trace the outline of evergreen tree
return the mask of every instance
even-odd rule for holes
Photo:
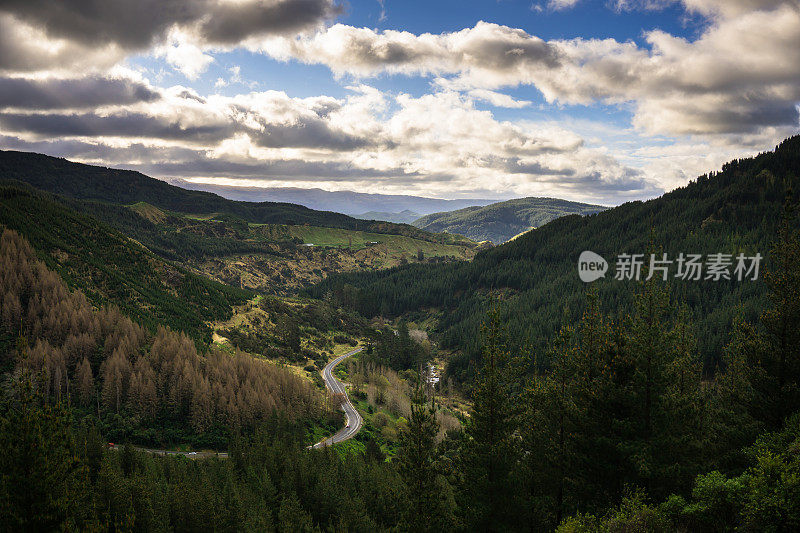
[[[800,232],[797,228],[796,204],[789,191],[777,239],[771,250],[771,266],[764,276],[770,290],[771,307],[761,317],[766,335],[765,341],[766,349],[761,359],[761,365],[765,373],[761,386],[759,401],[764,403],[767,424],[773,428],[779,428],[787,416],[800,408]]]
[[[405,511],[401,525],[404,530],[412,532],[431,532],[446,529],[453,521],[452,510],[445,505],[446,492],[443,480],[437,471],[436,460],[436,437],[439,427],[433,406],[428,404],[426,396],[419,382],[411,397],[411,415],[409,419],[408,428],[401,437],[400,448],[397,458],[398,469],[404,480],[407,492],[408,507]]]
[[[319,529],[315,528],[311,517],[308,512],[303,509],[295,493],[291,492],[289,495],[284,497],[281,503],[278,513],[279,532],[283,533],[313,533]]]
[[[89,519],[88,474],[77,457],[69,424],[70,414],[62,404],[51,405],[35,390],[29,372],[25,369],[15,386],[16,398],[3,397],[0,419],[0,513],[2,517],[0,528],[5,531],[52,531],[62,529],[79,529],[86,526]],[[25,360],[25,346],[21,343],[21,358]]]
[[[87,357],[84,357],[78,369],[77,376],[77,382],[78,396],[80,404],[84,406],[90,406],[94,398],[95,391],[94,388],[94,381],[91,366]]]
[[[484,331],[483,367],[477,378],[472,396],[473,406],[465,429],[467,437],[462,454],[463,479],[461,489],[461,506],[467,529],[475,531],[505,531],[513,529],[519,515],[515,476],[517,472],[519,449],[518,442],[518,404],[512,396],[510,355],[507,349],[498,316],[493,313]]]

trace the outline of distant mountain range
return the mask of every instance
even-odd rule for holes
[[[604,211],[607,207],[550,198],[529,197],[494,203],[486,206],[474,206],[448,212],[430,214],[412,222],[419,228],[434,232],[445,232],[463,235],[475,241],[491,241],[496,244],[500,244],[529,229],[539,227],[559,217],[574,214],[590,214]]]
[[[232,200],[255,202],[281,202],[297,204],[316,210],[342,213],[367,220],[368,215],[375,215],[372,219],[407,223],[427,214],[460,209],[471,206],[484,206],[498,201],[489,199],[461,199],[449,200],[407,195],[392,195],[346,191],[328,191],[317,188],[306,189],[302,188],[272,188],[229,186],[193,183],[183,180],[172,180],[171,183],[185,189],[208,191]],[[403,214],[406,210],[411,214]],[[417,218],[409,218],[415,214]]]

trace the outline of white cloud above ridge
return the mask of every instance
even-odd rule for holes
[[[145,29],[145,37],[113,33],[71,39],[69,30],[32,25],[39,15],[0,14],[0,147],[29,147],[90,162],[134,166],[162,177],[250,180],[267,178],[287,184],[326,184],[331,187],[377,187],[384,191],[446,194],[448,190],[490,190],[518,195],[550,195],[609,204],[658,194],[735,157],[764,148],[797,131],[800,96],[800,12],[796,0],[683,0],[686,10],[709,18],[705,31],[692,42],[657,30],[645,34],[646,47],[610,39],[543,40],[520,29],[484,23],[452,33],[419,35],[397,31],[379,31],[342,25],[324,26],[337,6],[326,0],[308,0],[321,16],[297,19],[285,29],[264,21],[210,26],[197,17]],[[193,80],[202,76],[218,52],[243,47],[277,59],[325,64],[338,75],[357,78],[348,98],[292,98],[279,91],[252,92],[235,96],[201,95],[187,87],[158,88],[146,80],[108,72],[140,45]],[[604,135],[591,140],[568,125],[500,121],[483,107],[526,109],[532,103],[501,92],[503,88],[533,86],[553,105],[617,105],[633,111],[631,142],[645,148],[604,147]],[[384,73],[433,77],[433,89],[424,96],[383,93],[358,81]],[[245,4],[301,5],[302,0],[246,0]],[[19,100],[22,86],[33,88],[23,101],[3,101],[3,86]],[[673,148],[649,141],[651,136],[668,136]],[[234,72],[218,86],[234,84],[246,87]],[[62,102],[52,97],[58,93],[70,95]]]
[[[514,194],[539,194],[613,202],[617,197],[630,198],[660,190],[634,169],[623,167],[608,155],[585,147],[582,138],[553,124],[520,126],[496,119],[490,111],[477,109],[473,98],[450,90],[416,97],[404,94],[390,96],[364,85],[351,88],[353,93],[343,100],[328,97],[292,98],[279,91],[254,92],[231,97],[216,95],[202,97],[182,87],[159,90],[152,100],[103,108],[102,112],[49,110],[46,114],[35,108],[0,113],[0,129],[6,134],[0,145],[17,149],[26,146],[91,162],[112,163],[156,172],[159,177],[195,178],[198,172],[242,180],[264,178],[293,183],[331,180],[353,184],[369,178],[373,187],[444,193],[448,190],[492,190]]]

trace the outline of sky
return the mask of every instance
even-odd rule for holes
[[[210,184],[270,187],[283,186],[451,198],[498,198],[545,196],[610,205],[658,196],[732,160],[768,150],[800,130],[800,0],[348,0],[4,0],[0,5],[0,148],[44,153],[86,163],[139,170],[156,178]]]

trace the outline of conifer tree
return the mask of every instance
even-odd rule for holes
[[[776,241],[771,250],[771,266],[764,276],[769,288],[771,307],[760,317],[766,332],[765,344],[766,349],[761,359],[761,365],[766,374],[761,387],[759,400],[765,404],[766,423],[773,428],[779,428],[788,415],[800,408],[800,232],[797,228],[797,206],[790,191],[787,195],[784,212]]]
[[[289,495],[284,497],[279,508],[278,515],[279,531],[282,533],[313,533],[319,530],[314,527],[311,516],[302,507],[295,493],[291,492]]]
[[[407,491],[408,506],[403,516],[402,526],[404,530],[413,532],[440,531],[452,523],[452,512],[444,504],[445,491],[436,466],[436,437],[439,427],[433,406],[429,404],[419,382],[411,397],[412,402],[408,428],[402,435],[400,443],[400,451],[397,458],[399,472],[403,477]]]
[[[518,404],[512,396],[510,357],[497,314],[493,312],[484,331],[483,367],[477,378],[472,397],[473,405],[465,430],[467,436],[462,454],[463,479],[461,489],[461,504],[466,526],[469,530],[484,531],[506,531],[513,527],[518,516],[516,482],[513,478],[517,473],[519,449],[518,442]]]
[[[94,387],[94,380],[91,365],[87,357],[84,357],[78,368],[77,377],[77,391],[80,404],[84,406],[91,406],[95,394]]]
[[[80,529],[88,517],[88,474],[77,458],[72,433],[69,426],[70,414],[62,404],[51,405],[34,388],[29,370],[25,370],[15,385],[15,398],[3,397],[0,409],[0,473],[0,511],[3,531],[52,531],[64,529]],[[25,360],[26,346],[20,343],[20,358]]]

